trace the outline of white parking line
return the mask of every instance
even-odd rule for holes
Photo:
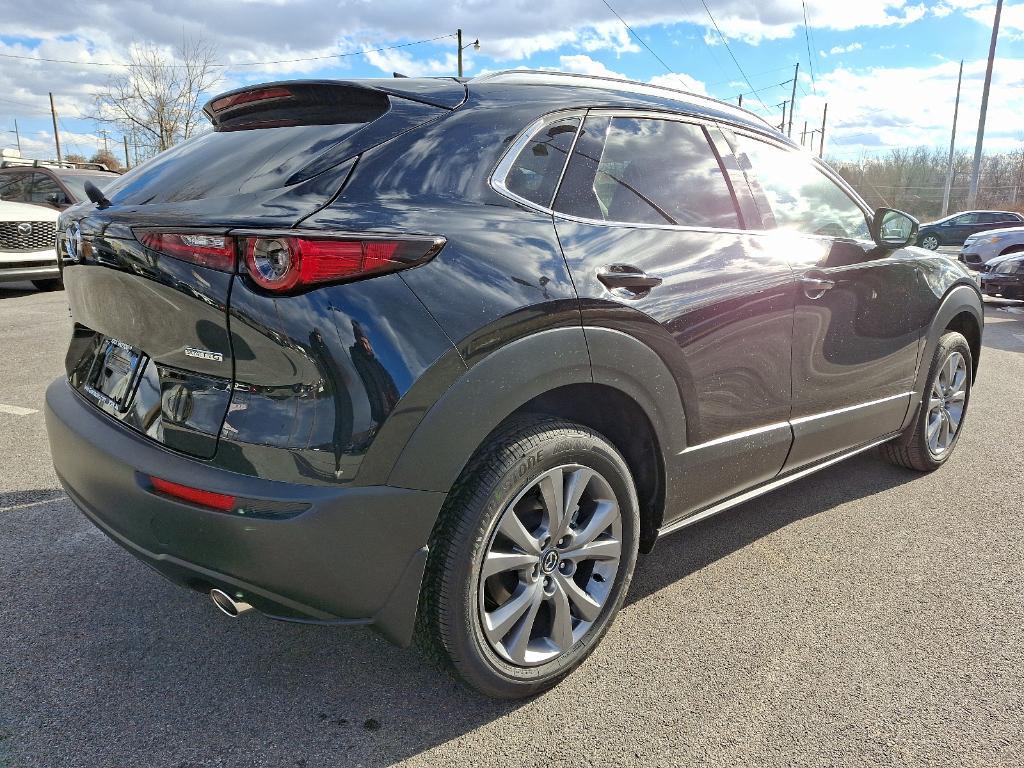
[[[19,416],[25,416],[38,413],[37,409],[26,408],[18,406],[4,404],[0,404],[0,413],[4,413]]]

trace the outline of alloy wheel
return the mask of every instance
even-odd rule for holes
[[[937,459],[949,451],[953,444],[962,422],[966,404],[968,381],[967,363],[961,352],[953,352],[943,363],[934,379],[930,393],[926,426],[926,437],[929,450]]]
[[[922,238],[921,242],[921,246],[929,250],[937,250],[939,246],[939,242],[937,237],[933,235],[929,235]]]
[[[555,467],[537,478],[502,511],[486,548],[479,576],[478,607],[482,630],[491,648],[506,661],[523,668],[544,664],[571,650],[597,621],[612,591],[622,554],[623,523],[619,506],[608,480],[591,468],[574,464]]]

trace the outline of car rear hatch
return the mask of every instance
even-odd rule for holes
[[[211,458],[231,399],[235,362],[229,315],[233,279],[242,256],[236,232],[286,231],[328,203],[340,191],[360,152],[446,114],[465,100],[465,86],[454,80],[411,80],[371,81],[277,83],[239,89],[213,99],[204,109],[214,129],[168,150],[104,188],[105,200],[80,204],[62,215],[58,235],[64,279],[75,325],[65,365],[71,384],[80,394],[111,417],[169,447],[196,457]]]

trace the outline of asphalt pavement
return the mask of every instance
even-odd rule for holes
[[[166,582],[93,528],[61,492],[52,469],[41,410],[44,388],[61,373],[70,324],[65,296],[0,289],[0,767],[377,766],[780,766],[897,765],[1018,766],[1024,764],[1024,491],[1022,476],[1024,392],[1024,304],[990,302],[980,374],[957,453],[940,471],[924,477],[871,456],[857,457],[666,539],[640,561],[627,604],[598,651],[560,687],[528,702],[500,703],[472,694],[410,649],[396,649],[370,631],[289,625],[251,614],[235,621],[218,614],[207,599]]]

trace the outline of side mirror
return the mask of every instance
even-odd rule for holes
[[[46,202],[51,205],[57,207],[66,205],[68,201],[66,195],[62,192],[52,192],[46,196]]]
[[[898,210],[883,207],[876,210],[871,225],[871,234],[874,241],[878,246],[888,249],[898,249],[915,242],[919,227],[919,221],[910,215]]]

